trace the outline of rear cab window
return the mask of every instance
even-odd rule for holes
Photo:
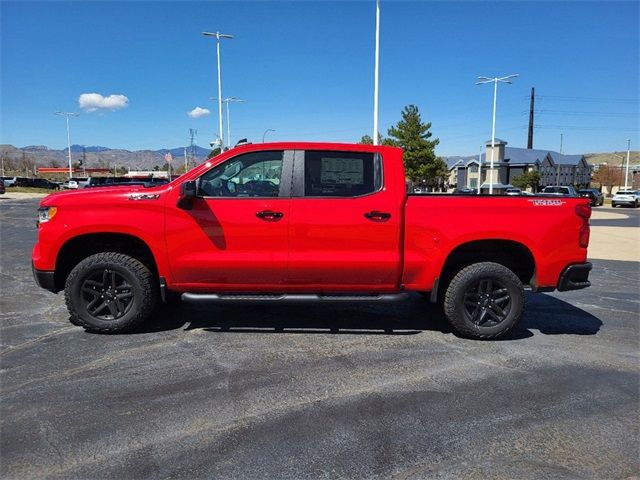
[[[304,154],[304,162],[303,197],[357,197],[372,194],[382,189],[382,163],[379,155],[371,152],[317,151],[307,150]]]

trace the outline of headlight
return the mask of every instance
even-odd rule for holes
[[[57,208],[55,207],[42,207],[38,208],[38,224],[40,224],[45,223],[49,221],[55,216],[57,212]]]

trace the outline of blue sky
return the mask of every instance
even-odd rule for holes
[[[217,111],[209,97],[216,96],[215,42],[199,34],[204,30],[235,34],[235,38],[222,44],[223,95],[244,98],[247,103],[231,105],[232,140],[245,137],[258,142],[267,128],[269,140],[355,141],[372,130],[374,0],[351,2],[1,2],[1,142],[22,146],[40,144],[60,149],[66,145],[64,121],[52,113],[59,110],[81,112],[81,116],[72,120],[72,143],[133,149],[174,147],[186,144],[189,127],[198,129],[198,144],[207,145],[217,130]],[[536,86],[538,116],[534,147],[558,149],[562,131],[566,153],[624,150],[627,137],[638,150],[639,2],[473,2],[439,1],[406,2],[381,0],[380,126],[382,132],[399,120],[403,106],[415,103],[441,142],[436,151],[439,155],[475,154],[491,132],[492,86],[474,86],[477,75],[521,74],[514,84],[499,87],[497,134],[511,145],[525,147],[529,88]],[[82,93],[126,95],[129,106],[118,109],[81,110],[77,100]],[[211,115],[193,119],[186,114],[197,106],[211,110]]]

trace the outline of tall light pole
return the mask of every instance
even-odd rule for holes
[[[481,160],[483,146],[480,146],[480,151],[478,159],[479,166],[478,171],[478,194],[481,194],[482,176],[482,158]]]
[[[627,190],[628,186],[628,175],[629,171],[630,151],[630,139],[627,139],[627,152],[626,159],[625,180],[625,190]]]
[[[55,112],[56,115],[63,116],[66,118],[67,139],[68,141],[68,160],[69,174],[69,178],[72,178],[71,149],[70,136],[70,130],[69,117],[78,117],[79,115],[78,113],[68,112]]]
[[[380,9],[379,0],[376,0],[376,19],[375,42],[375,54],[374,77],[374,91],[373,136],[373,145],[378,145],[378,113],[379,105],[378,107],[379,85],[379,44],[380,22]]]
[[[232,102],[240,103],[244,103],[245,100],[234,97],[229,97],[222,100],[226,104],[227,127],[227,138],[228,146],[231,147],[231,143],[230,122],[230,108],[229,104]],[[212,100],[218,100],[217,98],[211,97]]]
[[[224,151],[223,122],[222,115],[222,97],[221,74],[220,51],[220,38],[232,39],[234,35],[224,34],[217,32],[201,32],[205,36],[216,37],[217,64],[218,96],[219,130],[219,136],[221,143],[221,151]]]
[[[265,141],[265,137],[268,132],[274,132],[277,130],[271,129],[267,129],[263,134],[262,139],[262,143],[266,142]]]
[[[494,159],[495,141],[496,112],[497,100],[497,86],[499,82],[511,84],[511,79],[519,76],[519,74],[515,74],[503,77],[495,77],[491,78],[482,76],[478,77],[476,85],[490,83],[494,83],[493,110],[491,151],[490,170],[491,176],[489,186],[489,194],[491,195],[493,192]]]
[[[625,157],[621,155],[618,155],[614,153],[610,154],[620,159],[621,161],[620,167],[621,175],[622,177],[622,173],[624,169]],[[619,189],[623,188],[622,187],[622,183],[621,181]]]

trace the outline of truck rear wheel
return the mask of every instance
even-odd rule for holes
[[[81,326],[89,331],[99,333],[122,333],[132,330],[146,320],[153,310],[157,300],[158,293],[154,275],[147,267],[135,258],[117,252],[103,252],[87,257],[75,266],[68,277],[65,286],[65,301],[73,324]]]
[[[457,273],[449,284],[444,297],[443,306],[445,314],[451,324],[458,333],[469,338],[482,339],[493,339],[504,335],[512,329],[520,320],[524,306],[524,291],[522,283],[512,271],[503,265],[491,262],[483,262],[470,265],[462,269]]]

